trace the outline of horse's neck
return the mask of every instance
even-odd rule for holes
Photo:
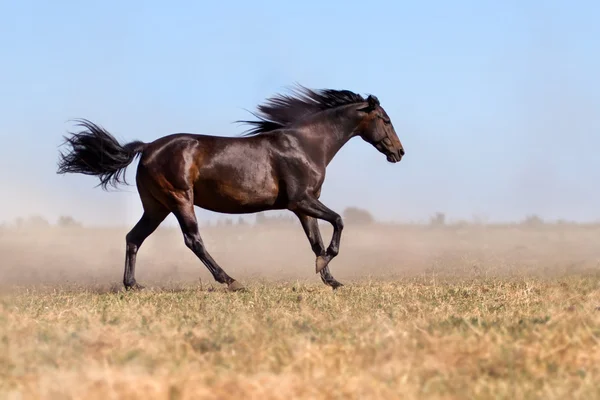
[[[332,113],[325,118],[317,118],[311,121],[305,126],[299,129],[299,135],[301,140],[315,157],[315,162],[322,162],[327,166],[339,151],[355,134],[355,130],[360,120],[354,117],[350,117],[344,113],[338,112]]]

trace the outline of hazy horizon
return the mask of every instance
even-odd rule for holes
[[[436,212],[444,212],[449,220],[483,218],[492,221],[518,221],[533,213],[548,220],[596,221],[600,219],[600,160],[596,149],[600,143],[600,52],[598,48],[600,4],[589,1],[569,4],[556,2],[440,3],[307,1],[300,4],[286,4],[273,1],[214,3],[109,2],[96,3],[21,1],[0,4],[0,44],[4,54],[0,75],[5,95],[0,98],[1,173],[0,223],[37,214],[53,221],[66,214],[87,225],[132,225],[141,217],[141,207],[135,186],[123,187],[120,192],[102,192],[94,176],[55,174],[61,137],[74,128],[69,119],[86,118],[104,127],[122,141],[141,140],[148,142],[172,132],[189,132],[231,136],[247,128],[232,121],[247,119],[259,103],[297,82],[308,87],[345,89],[378,96],[406,149],[406,158],[393,166],[371,146],[356,137],[345,146],[329,166],[321,200],[340,214],[346,206],[369,209],[378,220],[407,221],[427,220]],[[196,209],[200,220],[239,217]],[[133,184],[137,160],[127,169],[127,180]],[[175,224],[172,215],[164,224]]]

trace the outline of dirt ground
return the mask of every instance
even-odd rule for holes
[[[423,276],[469,277],[530,275],[543,277],[597,271],[600,260],[600,226],[549,225],[531,228],[515,225],[486,227],[478,226],[432,228],[425,226],[347,226],[343,233],[340,254],[331,264],[332,274],[340,281]],[[10,229],[0,231],[0,285],[7,288],[16,285],[120,284],[123,272],[126,228],[97,229],[48,227],[37,231]],[[262,227],[251,226],[213,227],[202,228],[201,233],[208,250],[222,267],[233,277],[241,281],[249,280],[321,282],[314,270],[314,256],[299,224],[288,226]],[[179,228],[159,228],[139,250],[136,274],[138,282],[163,287],[173,284],[201,282],[205,285],[217,285],[207,270],[185,245]],[[325,225],[320,228],[326,246],[331,236],[331,226]]]

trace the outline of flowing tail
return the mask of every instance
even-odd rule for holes
[[[105,191],[109,185],[116,187],[119,183],[127,184],[124,174],[126,168],[144,149],[146,144],[140,141],[135,141],[122,145],[107,131],[87,120],[81,119],[77,125],[87,129],[70,135],[72,137],[65,137],[65,144],[70,144],[71,148],[66,155],[59,151],[58,174],[75,173],[97,176],[100,180],[100,185]]]

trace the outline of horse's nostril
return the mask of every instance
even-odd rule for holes
[[[400,155],[403,156],[405,155],[405,152],[403,148],[402,147],[399,151]]]

